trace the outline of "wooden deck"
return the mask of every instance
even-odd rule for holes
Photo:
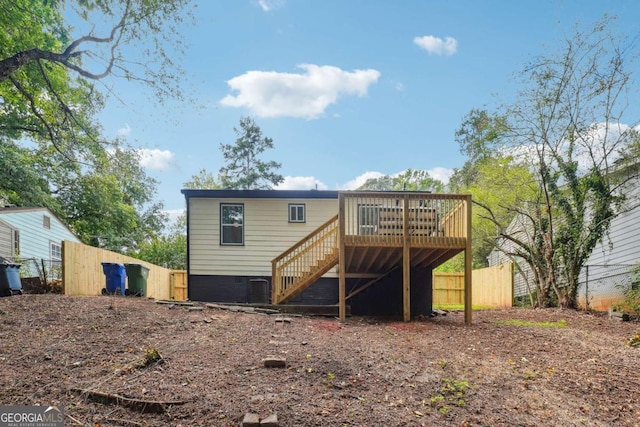
[[[434,268],[461,252],[465,252],[465,321],[471,323],[471,197],[466,195],[436,194],[420,192],[342,192],[339,196],[339,214],[273,261],[272,292],[272,302],[277,303],[284,302],[303,290],[337,264],[339,268],[340,290],[339,294],[340,316],[344,320],[346,309],[345,278],[347,274],[359,274],[384,275],[399,267],[403,269],[404,318],[409,321],[410,267],[427,267]]]

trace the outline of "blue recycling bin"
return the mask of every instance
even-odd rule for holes
[[[126,278],[127,278],[125,266],[123,264],[103,262],[102,265],[106,280],[106,287],[102,289],[102,295],[111,294],[118,294],[125,295],[126,289]]]
[[[22,287],[19,272],[21,265],[12,263],[0,263],[0,296],[10,296],[13,294],[22,294]]]

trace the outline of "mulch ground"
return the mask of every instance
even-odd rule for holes
[[[396,320],[352,317],[343,323],[330,318],[292,317],[290,322],[276,322],[276,316],[243,313],[207,308],[191,312],[183,307],[172,307],[133,297],[73,297],[58,295],[26,295],[0,298],[0,405],[64,405],[67,425],[112,426],[237,426],[247,411],[265,417],[275,412],[282,426],[640,426],[640,350],[625,344],[640,328],[638,323],[609,320],[606,316],[558,309],[519,309],[476,311],[472,326],[465,326],[462,312],[405,323]],[[286,358],[286,368],[265,368],[261,360],[269,355]],[[524,322],[556,322],[546,326]]]

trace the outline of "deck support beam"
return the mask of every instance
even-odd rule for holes
[[[472,244],[472,229],[471,225],[472,211],[472,196],[468,195],[466,198],[466,236],[465,261],[464,288],[464,316],[466,324],[472,324]]]
[[[402,258],[403,262],[403,320],[406,322],[410,321],[411,315],[410,299],[411,289],[410,290],[411,282],[410,272],[411,264],[409,229],[409,199],[408,194],[404,194],[403,201],[403,254]]]
[[[345,219],[345,200],[344,196],[341,192],[339,195],[339,223],[338,244],[339,248],[338,251],[339,259],[338,257],[339,267],[339,317],[340,321],[346,321],[346,266],[345,243],[345,232],[346,228]]]

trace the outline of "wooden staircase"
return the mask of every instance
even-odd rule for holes
[[[289,249],[277,257],[272,262],[272,304],[280,304],[286,302],[302,292],[326,273],[338,263],[338,232],[339,228],[338,215],[336,215]]]

